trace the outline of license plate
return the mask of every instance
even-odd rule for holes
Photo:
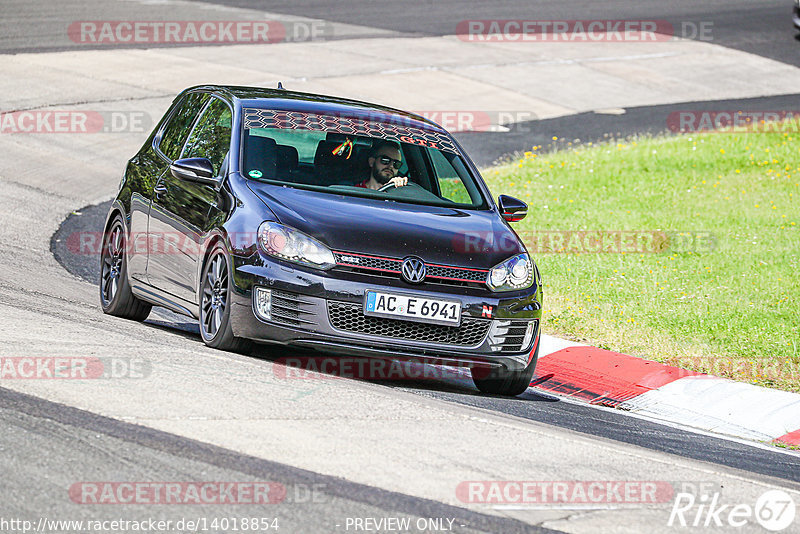
[[[441,299],[434,299],[416,296],[367,290],[365,295],[364,314],[366,315],[396,318],[413,321],[454,326],[460,325],[461,313],[461,302]]]

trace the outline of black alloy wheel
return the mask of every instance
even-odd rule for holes
[[[251,344],[248,340],[235,337],[232,330],[230,318],[230,295],[231,291],[230,260],[228,253],[223,243],[217,243],[209,255],[203,271],[200,298],[200,316],[199,320],[201,333],[203,340],[208,346],[222,350],[241,352],[249,350]]]
[[[104,313],[125,318],[141,321],[147,318],[151,310],[151,305],[139,299],[132,293],[131,288],[127,275],[126,245],[127,241],[125,229],[121,218],[118,214],[112,222],[104,236],[101,254],[101,275],[99,287],[101,303]]]

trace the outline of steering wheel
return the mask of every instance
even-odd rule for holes
[[[405,186],[397,187],[395,188],[389,184],[384,185],[382,188],[386,194],[387,199],[417,200],[427,202],[441,202],[442,198],[439,197],[426,189],[417,183],[411,182],[409,181]],[[386,185],[390,185],[391,189],[386,189]]]
[[[404,188],[416,186],[416,187],[421,188],[421,186],[415,182],[411,181],[410,176],[408,181],[405,186],[396,187],[392,182],[388,182],[376,190],[380,192],[385,192],[393,189],[397,189],[399,190]]]

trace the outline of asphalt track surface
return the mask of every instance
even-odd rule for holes
[[[697,111],[703,112],[745,110],[750,112],[800,109],[800,93],[772,97],[694,102],[654,106],[633,107],[625,109],[625,113],[620,115],[590,112],[512,124],[507,132],[466,132],[455,135],[473,160],[481,167],[504,161],[538,145],[545,152],[563,147],[568,143],[575,145],[615,140],[624,140],[630,136],[668,134],[675,133],[668,124],[669,117],[675,113]],[[557,137],[559,141],[553,141],[552,137]]]
[[[434,398],[476,407],[549,424],[587,434],[631,444],[654,450],[745,470],[754,473],[771,476],[800,483],[800,457],[780,451],[687,431],[639,418],[635,419],[610,408],[595,407],[561,400],[554,396],[529,389],[523,396],[510,398],[482,395],[475,387],[465,386],[463,382],[454,383],[423,381],[413,382],[407,381],[380,381],[382,385]],[[95,231],[103,226],[111,201],[83,208],[68,218],[53,237],[51,249],[57,260],[71,273],[97,285],[99,278],[96,256],[72,254],[67,246],[68,237],[82,231]],[[191,335],[200,343],[199,329],[192,318],[169,314],[172,321],[164,322],[156,318],[148,320],[161,327],[171,329],[178,335]],[[259,356],[259,348],[253,354]]]
[[[20,513],[45,509],[62,499],[61,487],[90,473],[112,473],[121,480],[176,479],[236,480],[245,477],[283,482],[288,488],[322,486],[320,503],[280,508],[289,532],[335,531],[337,519],[355,516],[402,515],[412,517],[456,517],[467,532],[533,532],[546,530],[510,519],[468,511],[464,509],[319,474],[243,454],[0,388],[0,449],[15,453],[1,455],[6,488],[26,488],[25,494],[10,493],[2,510]],[[483,2],[363,0],[337,4],[307,1],[262,2],[234,0],[214,3],[345,22],[422,36],[450,34],[461,18],[590,19],[635,19],[666,20],[675,24],[713,22],[715,43],[800,66],[796,33],[791,27],[789,2],[706,1],[651,1]],[[754,480],[776,478],[795,484],[800,483],[800,457],[784,452],[674,428],[607,409],[580,405],[530,390],[520,398],[508,399],[481,395],[464,384],[382,382],[385,386],[427,397],[535,421],[607,440],[613,440],[708,463],[740,469]],[[585,141],[664,131],[665,118],[671,111],[692,109],[693,103],[627,109],[624,115],[585,114],[517,124],[509,132],[459,134],[460,140],[481,166],[536,144],[548,147],[550,137]],[[85,207],[66,221],[52,239],[51,250],[68,271],[94,284],[99,273],[93,257],[75,257],[65,250],[64,237],[75,231],[101,230],[108,204]],[[798,94],[779,97],[704,103],[702,109],[790,109],[798,105]],[[149,320],[152,328],[165,329],[177,336],[189,336],[201,344],[195,325],[187,318],[164,314]],[[59,4],[36,4],[32,20],[55,16]],[[27,45],[6,52],[49,50],[31,31]]]
[[[479,0],[349,0],[345,3],[311,0],[190,0],[202,4],[216,4],[319,19],[399,32],[409,36],[437,36],[454,34],[459,21],[471,19],[582,20],[652,20],[669,22],[680,36],[702,38],[694,29],[703,27],[710,28],[714,43],[800,66],[799,42],[791,20],[791,0],[774,0],[755,2],[751,0],[707,0],[700,2],[693,0],[606,0],[599,2],[588,0],[566,0],[555,2],[544,0],[509,0],[488,2]],[[43,23],[73,15],[58,2],[22,2],[12,12],[0,5],[0,13],[7,24],[3,31],[13,38],[14,45],[4,47],[6,52],[54,51],[80,47],[73,44],[54,44],[41,29]],[[107,2],[83,20],[114,20],[114,2]],[[142,1],[144,14],[149,2]],[[108,45],[96,45],[102,49]]]
[[[213,3],[323,19],[338,22],[356,23],[365,26],[403,32],[421,36],[454,34],[458,22],[465,20],[517,19],[532,20],[648,20],[668,21],[678,33],[685,27],[684,37],[694,38],[690,30],[709,23],[716,44],[749,52],[786,63],[800,66],[800,48],[791,20],[791,0],[776,0],[757,2],[750,0],[641,0],[637,1],[623,0],[566,0],[555,2],[543,0],[514,0],[497,2],[446,0],[419,0],[398,2],[394,0],[352,0],[334,5],[312,0],[288,0],[274,1],[252,0],[212,0]]]
[[[58,464],[68,459],[77,468],[90,466],[94,471],[126,472],[130,480],[146,480],[148,475],[156,474],[162,480],[177,480],[189,473],[213,473],[215,480],[239,480],[244,476],[256,481],[275,481],[286,487],[286,500],[269,510],[273,517],[280,517],[281,532],[327,532],[340,530],[348,517],[376,517],[395,515],[417,519],[427,517],[452,517],[460,532],[555,532],[511,519],[482,514],[436,502],[378,489],[248,456],[144,427],[123,422],[0,388],[0,421],[5,429],[0,438],[3,449],[16,451],[14,455],[3,455],[1,462],[6,483],[11,485],[18,476],[48,481],[43,492],[35,499],[50,498],[54,504],[63,498],[55,491],[60,474],[65,471]],[[74,456],[58,455],[43,458],[37,454],[40,447],[58,451],[82,451]],[[252,514],[243,504],[226,510],[226,514],[244,517]],[[125,457],[136,461],[122,461],[104,452],[124,449]],[[202,515],[202,508],[183,511],[182,516]],[[53,510],[50,517],[57,518],[57,510]],[[12,501],[24,496],[10,496]]]
[[[374,28],[377,36],[389,30],[399,37],[416,37],[454,35],[460,21],[492,19],[551,20],[633,20],[664,21],[670,23],[678,36],[709,42],[800,67],[800,33],[792,25],[790,0],[772,0],[755,3],[751,0],[712,0],[701,2],[690,0],[603,1],[569,0],[561,2],[514,0],[496,2],[449,0],[412,0],[399,3],[394,0],[350,0],[336,3],[305,0],[189,0],[189,4],[227,6],[367,27],[361,37],[370,37],[369,28]],[[457,136],[478,166],[487,166],[538,145],[547,150],[558,147],[552,141],[553,136],[566,141],[592,142],[641,134],[670,133],[666,120],[670,112],[692,110],[746,110],[751,111],[800,110],[799,93],[737,100],[702,101],[658,106],[631,107],[619,115],[588,113],[514,123],[507,132],[469,132]],[[0,27],[8,36],[0,39],[0,53],[13,53],[141,47],[133,44],[79,44],[59,41],[64,25],[55,21],[84,20],[116,20],[120,13],[113,3],[92,5],[91,15],[76,9],[62,11],[58,3],[21,2],[11,11],[11,4],[0,6]],[[148,44],[149,48],[182,46],[174,44]],[[708,30],[704,37],[700,32],[700,27]]]

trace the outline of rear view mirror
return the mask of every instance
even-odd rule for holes
[[[185,158],[174,161],[170,166],[171,175],[181,180],[215,186],[219,183],[214,174],[213,166],[210,160],[206,158]]]
[[[516,222],[522,220],[526,216],[528,207],[526,203],[516,198],[505,195],[500,195],[498,198],[498,206],[501,215],[507,222]]]

